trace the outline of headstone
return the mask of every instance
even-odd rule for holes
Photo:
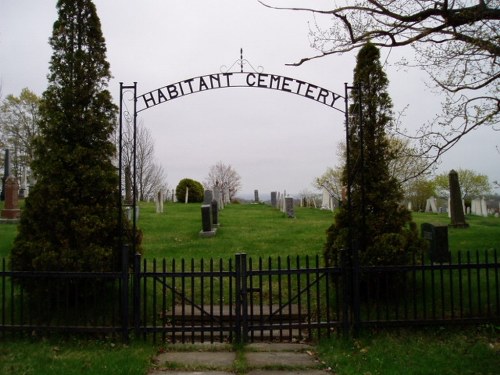
[[[480,200],[476,199],[472,199],[471,202],[471,214],[476,215],[480,215]]]
[[[293,197],[286,197],[285,200],[285,211],[288,218],[295,218],[294,207],[294,202]]]
[[[4,208],[1,212],[1,218],[11,220],[17,220],[20,216],[20,212],[18,200],[18,195],[19,185],[16,178],[13,176],[9,176],[5,181],[5,199]]]
[[[222,197],[221,190],[217,184],[216,185],[213,190],[214,194],[214,198],[218,203],[218,208],[219,210],[223,210],[224,208]]]
[[[186,186],[185,197],[185,204],[187,204],[189,200],[189,188],[190,187]]]
[[[213,226],[213,221],[211,209],[211,205],[207,205],[203,204],[201,207],[202,225],[202,229],[199,234],[202,237],[211,237],[215,236],[216,232],[216,230]]]
[[[436,213],[438,212],[436,203],[436,199],[435,197],[431,197],[427,199],[426,204],[425,212],[429,212]]]
[[[4,174],[2,180],[2,189],[0,195],[0,200],[3,201],[5,200],[6,186],[6,181],[10,174],[10,165],[9,150],[7,149],[5,150],[4,165]]]
[[[27,178],[27,174],[25,169],[24,169],[22,174],[20,190],[19,191],[19,198],[23,199],[27,197],[28,195]]]
[[[449,174],[450,203],[451,226],[459,228],[467,228],[469,225],[466,223],[465,218],[462,199],[458,175],[457,171],[451,170]]]
[[[327,189],[323,188],[322,195],[322,202],[321,209],[326,210],[331,210],[331,201],[329,191],[328,193]]]
[[[211,203],[213,199],[213,194],[212,190],[205,190],[204,193],[204,197],[203,204],[208,205],[206,204],[211,204]]]
[[[213,199],[211,203],[212,219],[212,224],[215,228],[219,227],[219,215],[218,204],[217,200]]]
[[[432,224],[428,223],[422,223],[421,228],[422,238],[429,241],[429,256],[432,262],[449,262],[451,254],[448,247],[448,227],[445,225]]]
[[[254,201],[255,203],[259,203],[259,195],[258,190],[254,190]]]
[[[163,213],[164,207],[163,208],[164,200],[163,193],[164,192],[160,191],[157,193],[156,206],[156,212],[159,213]]]
[[[278,192],[274,191],[272,192],[271,193],[271,205],[273,208],[277,208],[277,193]]]
[[[487,217],[488,215],[488,213],[486,201],[483,196],[480,202],[481,212],[482,216]]]

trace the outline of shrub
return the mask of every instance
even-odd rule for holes
[[[203,202],[204,194],[204,190],[203,186],[200,182],[187,178],[183,178],[178,184],[176,188],[176,197],[178,202],[185,202],[186,188],[189,188],[188,195],[188,203],[199,203]]]

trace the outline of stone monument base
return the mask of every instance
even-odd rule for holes
[[[3,219],[15,220],[20,218],[21,212],[21,210],[19,209],[3,209],[1,212],[0,217]]]
[[[199,233],[199,236],[203,238],[215,237],[214,236],[216,235],[217,229],[218,228],[214,228],[210,231],[205,231],[201,230]]]
[[[21,219],[8,219],[0,218],[0,225],[3,224],[18,224],[20,220]]]

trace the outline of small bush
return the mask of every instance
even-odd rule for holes
[[[187,178],[183,178],[178,184],[176,188],[176,195],[177,201],[181,202],[185,202],[186,189],[188,188],[188,203],[199,203],[203,202],[204,194],[204,190],[203,186],[200,182]]]

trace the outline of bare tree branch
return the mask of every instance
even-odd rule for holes
[[[450,149],[466,135],[479,127],[489,126],[494,130],[498,130],[500,103],[499,99],[500,89],[498,83],[500,76],[500,0],[463,0],[447,1],[417,0],[413,1],[395,0],[335,0],[333,9],[323,10],[306,7],[276,7],[259,0],[265,6],[273,9],[309,12],[318,17],[331,17],[328,27],[320,26],[317,21],[310,30],[311,44],[320,54],[302,58],[298,62],[287,65],[297,66],[312,60],[353,51],[362,47],[369,42],[380,48],[411,46],[415,52],[415,62],[403,64],[424,70],[429,76],[435,87],[447,93],[447,98],[443,106],[443,111],[430,123],[420,128],[416,135],[409,137],[419,142],[420,155],[430,162],[426,170],[439,160],[440,156]]]

